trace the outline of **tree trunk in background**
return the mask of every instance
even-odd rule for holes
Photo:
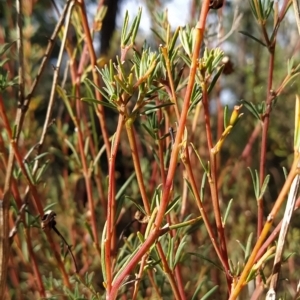
[[[101,45],[100,48],[100,53],[101,55],[105,55],[109,51],[110,41],[114,32],[116,25],[116,18],[119,6],[121,2],[121,0],[105,0],[103,4],[107,6],[107,12],[103,21],[102,26],[100,38]]]

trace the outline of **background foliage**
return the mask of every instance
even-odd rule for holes
[[[67,1],[66,7],[73,7],[63,14],[63,3],[23,0],[21,24],[23,45],[18,45],[17,8],[14,2],[0,2],[0,56],[0,90],[1,94],[0,137],[0,195],[9,201],[8,223],[10,232],[10,249],[7,264],[6,299],[104,299],[118,295],[118,299],[227,299],[238,281],[270,212],[283,187],[296,156],[294,136],[295,94],[299,93],[299,55],[300,41],[291,0],[278,7],[277,2],[252,0],[241,5],[236,1],[227,1],[221,9],[210,9],[206,22],[205,31],[182,138],[174,140],[179,130],[193,62],[193,48],[197,41],[194,28],[203,3],[195,0],[189,3],[190,18],[185,27],[172,28],[172,18],[164,7],[174,5],[173,1],[142,1],[151,19],[152,34],[146,37],[139,25],[145,11],[131,11],[124,16],[117,16],[118,1],[96,3]],[[277,294],[282,299],[297,299],[299,275],[299,212],[295,210],[285,242],[285,248]],[[271,283],[276,240],[261,247],[249,276],[240,295],[241,299],[257,299],[266,293]],[[166,188],[170,190],[160,231],[138,263],[130,263],[154,231]],[[270,229],[270,237],[282,218],[286,207],[282,204]],[[42,228],[48,208],[56,212],[56,218]],[[114,31],[115,15],[122,19],[123,27]],[[57,36],[50,38],[60,20],[62,20]],[[179,148],[176,161],[172,160],[173,147]],[[174,167],[174,176],[168,181],[168,171]],[[212,242],[210,231],[216,238],[216,247]],[[203,220],[202,210],[206,212],[208,223]],[[212,6],[223,1],[209,1]],[[18,120],[18,115],[25,118],[21,124]],[[23,54],[23,62],[18,53],[20,48]],[[224,228],[217,230],[219,220]],[[42,74],[39,70],[45,58]],[[49,42],[53,49],[46,51]],[[222,237],[227,245],[223,250]]]

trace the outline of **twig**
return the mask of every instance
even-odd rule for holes
[[[218,47],[226,40],[227,40],[238,27],[240,24],[241,20],[243,16],[243,14],[238,14],[238,6],[234,11],[233,21],[232,24],[231,28],[227,34],[219,39],[218,43],[216,47]]]
[[[299,34],[300,36],[300,7],[299,0],[293,0],[293,4],[295,16],[297,26]]]
[[[0,213],[0,220],[1,224],[0,228],[0,238],[1,242],[0,249],[0,297],[3,297],[6,280],[8,256],[9,256],[9,234],[8,236],[9,229],[8,220],[10,193],[10,188],[15,157],[16,157],[22,171],[28,182],[37,209],[41,216],[43,215],[43,210],[35,187],[30,180],[18,150],[18,140],[21,130],[26,112],[30,102],[32,94],[36,87],[41,74],[48,58],[50,52],[53,46],[53,42],[50,41],[48,45],[47,52],[42,63],[35,81],[34,81],[29,93],[25,98],[19,98],[18,103],[18,109],[16,115],[14,137],[13,135],[4,109],[2,97],[0,100],[2,117],[5,119],[5,125],[11,140],[11,146],[8,161],[8,166],[7,166],[3,201],[0,206],[2,209]],[[55,252],[56,259],[63,274],[65,285],[70,286],[69,280],[62,263],[61,264],[60,256]],[[19,78],[19,89],[25,89],[22,80],[22,75]],[[66,7],[66,11],[69,11],[70,5],[73,1],[67,3]],[[51,245],[53,244],[51,237],[47,235],[49,241]],[[19,90],[19,95],[24,97],[24,92]],[[18,17],[21,18],[21,11],[18,12]],[[56,28],[56,29],[61,28],[62,23]],[[22,43],[20,43],[19,51],[24,51],[20,48]],[[23,71],[19,69],[19,74],[22,74]],[[22,24],[19,20],[17,24]],[[23,30],[21,27],[18,32]],[[58,31],[55,31],[55,35],[59,32]],[[64,17],[60,20],[64,21]],[[17,7],[19,5],[17,1]]]
[[[235,300],[238,296],[241,290],[246,283],[246,280],[250,272],[255,261],[256,256],[264,241],[267,235],[280,208],[285,199],[286,194],[288,193],[291,185],[294,179],[298,172],[297,167],[299,161],[299,157],[297,155],[295,158],[289,174],[286,180],[284,185],[281,190],[275,203],[272,210],[269,215],[263,229],[249,258],[235,287],[233,287],[233,291],[229,299],[230,300]]]
[[[296,198],[299,188],[300,179],[300,175],[296,175],[291,186],[284,215],[280,232],[278,240],[278,243],[275,256],[270,285],[269,290],[266,297],[266,300],[272,299],[273,295],[276,294],[277,287],[279,275],[281,267],[281,261],[286,237],[290,223],[296,200]],[[300,166],[300,164],[298,164],[298,169]]]
[[[62,41],[59,54],[57,61],[56,67],[54,69],[53,81],[46,115],[41,136],[39,141],[32,149],[37,149],[37,157],[41,152],[42,146],[44,142],[49,125],[52,121],[51,117],[55,99],[56,87],[57,85],[60,67],[64,51],[64,47],[66,42],[68,27],[69,27],[71,11],[74,4],[74,1],[69,1],[66,5],[57,27],[54,31],[50,40],[41,65],[37,75],[33,83],[29,93],[26,98],[30,100],[33,93],[36,87],[38,82],[44,66],[54,45],[54,39],[57,35],[65,19],[67,20],[65,31]],[[22,214],[26,207],[28,203],[28,198],[30,189],[28,185],[25,192],[23,203],[22,206],[19,210],[17,219],[14,226],[9,235],[11,242],[14,235],[17,231],[18,224],[21,220]],[[32,171],[33,178],[35,176],[39,166],[39,160],[35,160],[35,162]],[[28,156],[30,152],[28,152]],[[23,159],[26,160],[26,158]]]
[[[170,164],[166,180],[166,184],[163,190],[163,193],[155,222],[154,228],[144,243],[132,259],[119,275],[114,281],[112,287],[111,292],[107,295],[107,299],[114,300],[117,296],[118,291],[123,282],[130,272],[131,272],[138,262],[149,249],[153,243],[158,237],[160,233],[160,226],[164,218],[165,211],[169,202],[169,198],[176,168],[177,168],[177,161],[180,148],[180,144],[186,124],[188,110],[190,105],[190,99],[192,94],[198,62],[198,57],[203,39],[206,20],[208,13],[210,1],[209,0],[205,0],[202,4],[201,14],[195,30],[195,43],[189,77],[189,79],[185,96],[178,128],[171,155]]]
[[[76,273],[78,273],[78,267],[70,245],[68,244],[66,240],[60,232],[56,227],[56,223],[55,216],[56,218],[56,213],[50,210],[51,211],[47,211],[41,220],[41,226],[43,230],[49,230],[53,229],[56,234],[62,239],[64,243],[67,247],[67,249],[71,256],[74,264],[75,272]]]
[[[3,200],[0,200],[0,299],[4,299],[6,283],[7,271],[7,266],[9,255],[9,225],[8,221],[9,215],[10,187],[13,174],[14,160],[15,159],[13,147],[11,145],[9,155],[4,187],[3,196]],[[17,44],[19,60],[19,91],[18,108],[16,120],[16,142],[18,139],[18,132],[22,125],[20,121],[24,113],[22,109],[24,102],[24,81],[23,56],[22,25],[22,5],[21,0],[16,0],[17,14],[17,27],[18,39]],[[0,100],[2,107],[2,113],[4,113],[3,98],[2,100],[2,96]]]

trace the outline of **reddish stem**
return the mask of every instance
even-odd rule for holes
[[[271,106],[273,97],[271,93],[273,79],[274,65],[274,61],[275,57],[274,53],[275,49],[275,45],[274,48],[270,49],[270,55],[269,66],[268,77],[267,94],[266,107],[266,111],[263,117],[263,123],[262,140],[261,145],[260,168],[260,188],[262,187],[265,177],[265,166],[266,162],[267,144],[267,140],[269,124],[270,120]],[[257,236],[258,238],[262,230],[263,224],[263,197],[258,200],[258,209],[257,232]]]
[[[115,176],[115,166],[116,158],[121,136],[122,129],[124,124],[124,120],[123,113],[120,113],[119,116],[118,123],[115,135],[113,146],[111,153],[110,161],[109,166],[109,185],[107,207],[107,228],[105,245],[106,267],[106,273],[107,279],[106,283],[107,293],[109,293],[111,289],[112,279],[112,264],[111,257],[112,237],[116,235],[113,234],[114,229],[115,217],[116,219],[115,212],[116,207],[115,200],[116,189]]]
[[[154,228],[144,243],[133,258],[114,281],[110,293],[107,294],[107,299],[112,300],[116,298],[118,291],[126,276],[129,274],[159,236],[160,232],[160,226],[164,218],[165,211],[169,202],[170,193],[172,186],[174,176],[177,166],[177,161],[181,142],[186,123],[188,110],[190,105],[190,100],[195,80],[195,76],[197,68],[198,58],[202,41],[203,40],[205,24],[209,9],[210,0],[204,0],[202,4],[202,8],[199,20],[195,29],[195,42],[189,78],[179,123],[178,129],[173,147],[173,150],[171,154],[170,164],[166,181],[166,184],[163,190],[163,194],[156,218]]]
[[[205,121],[207,139],[208,147],[210,154],[210,164],[211,164],[209,177],[209,181],[212,199],[215,220],[219,237],[223,259],[229,271],[228,261],[228,257],[224,227],[222,223],[222,219],[220,209],[218,196],[217,181],[217,163],[216,154],[212,152],[213,147],[212,134],[210,123],[210,116],[208,100],[208,96],[206,82],[202,84],[203,95],[202,102],[203,102]]]

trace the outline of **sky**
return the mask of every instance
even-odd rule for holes
[[[144,1],[140,0],[123,0],[122,6],[119,12],[117,25],[120,29],[122,26],[123,18],[125,14],[126,10],[128,10],[131,20],[137,14],[139,6],[143,8],[141,23],[139,31],[144,31],[146,35],[151,34],[150,25],[151,27],[150,17],[147,9],[144,4]],[[168,15],[169,21],[173,29],[177,28],[179,26],[183,26],[187,24],[190,13],[191,4],[191,0],[184,1],[182,0],[173,0],[171,1],[166,1],[166,4],[162,10],[163,11],[166,7],[168,10]],[[223,89],[221,95],[220,94],[222,104],[232,106],[235,104],[237,99],[232,91],[228,89]],[[213,104],[211,108],[213,111],[216,109]]]
[[[191,0],[181,1],[183,0],[173,0],[171,1],[166,1],[163,10],[167,7],[168,11],[169,21],[173,29],[177,27],[185,25],[188,20],[189,11],[191,6]],[[138,0],[123,0],[119,14],[117,25],[118,27],[122,26],[123,17],[125,14],[126,10],[128,10],[131,17],[136,15],[139,7],[143,7],[143,14],[142,16],[140,30],[144,30],[146,34],[150,33],[150,17],[147,9],[145,5],[144,6],[144,1]]]

